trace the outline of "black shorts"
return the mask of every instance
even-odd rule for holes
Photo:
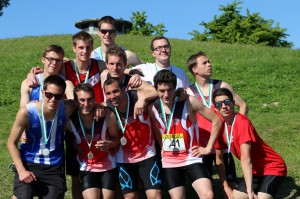
[[[223,163],[225,168],[226,180],[229,182],[236,182],[236,171],[234,159],[231,153],[224,152],[223,155]],[[203,156],[203,162],[205,165],[210,175],[210,179],[213,173],[212,170],[213,162],[215,162],[216,156],[216,154],[211,154],[209,155]]]
[[[66,174],[68,175],[75,176],[79,176],[80,168],[79,163],[77,159],[77,151],[75,147],[74,148],[73,139],[74,139],[72,133],[73,132],[65,132],[65,136],[66,152],[66,159],[65,157],[66,163]]]
[[[127,194],[128,193],[136,192],[138,189],[138,179],[140,176],[140,178],[144,185],[145,190],[153,189],[157,189],[161,190],[161,168],[158,166],[157,161],[155,156],[140,162],[134,163],[119,163],[119,181],[123,195]]]
[[[253,175],[253,180],[252,185],[254,192],[255,193],[257,194],[259,192],[266,193],[273,196],[274,199],[279,188],[285,177],[286,176],[273,176],[269,175],[265,176],[257,176]],[[244,179],[237,184],[237,188],[236,189],[241,192],[247,193],[246,185]]]
[[[185,184],[185,176],[187,176],[187,177],[192,184],[195,180],[197,180],[201,178],[206,178],[210,179],[209,173],[208,172],[204,164],[202,163],[195,163],[193,164],[181,167],[171,168],[163,168],[164,175],[168,186],[168,190],[172,189],[176,187],[184,186]]]
[[[117,183],[118,183],[118,168],[116,168],[103,172],[98,172],[80,171],[81,188],[83,192],[85,190],[87,189],[92,188],[106,189],[114,191]]]
[[[64,198],[64,194],[66,190],[66,182],[65,177],[64,170],[62,165],[46,165],[31,163],[27,163],[23,162],[23,164],[27,170],[33,172],[37,180],[37,181],[29,184],[20,182],[18,172],[16,172],[14,179],[14,187],[13,194],[18,198],[25,198],[23,199],[32,198],[36,195],[40,197],[46,199],[59,198]]]

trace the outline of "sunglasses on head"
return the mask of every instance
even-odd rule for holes
[[[100,29],[99,31],[103,34],[108,34],[106,33],[113,34],[115,33],[115,30],[113,29]]]
[[[232,101],[231,99],[227,99],[223,101],[214,102],[216,103],[214,104],[216,108],[221,108],[223,103],[225,104],[223,105],[229,105],[233,102]]]
[[[45,92],[45,97],[49,99],[52,99],[54,97],[55,100],[61,100],[63,98],[63,94],[54,94],[50,92]]]

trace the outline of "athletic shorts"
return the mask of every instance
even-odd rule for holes
[[[80,168],[79,163],[77,159],[77,151],[75,147],[74,148],[73,139],[74,139],[72,133],[70,132],[65,132],[65,136],[66,152],[66,173],[68,175],[75,176],[79,176]]]
[[[225,168],[226,180],[229,182],[236,182],[236,171],[234,159],[232,155],[232,153],[223,153],[223,163]],[[205,165],[210,175],[210,179],[213,173],[212,170],[213,162],[215,162],[216,156],[215,154],[211,154],[209,155],[203,156],[203,162]],[[229,160],[228,158],[229,156]]]
[[[252,184],[254,192],[255,193],[257,194],[259,192],[266,193],[270,195],[274,198],[279,188],[285,177],[286,176],[274,176],[270,175],[264,176],[257,176],[253,175],[253,182]],[[237,184],[237,188],[236,189],[241,192],[247,193],[246,185],[244,179]]]
[[[140,162],[134,163],[119,163],[119,181],[123,195],[127,194],[128,193],[137,192],[138,190],[138,179],[140,176],[140,178],[144,185],[145,190],[154,189],[162,190],[161,189],[161,168],[158,166],[157,161],[155,156],[150,158],[149,158]]]
[[[62,165],[45,165],[33,163],[29,163],[23,162],[23,164],[27,170],[33,172],[37,180],[37,181],[29,184],[20,182],[18,172],[16,172],[14,179],[14,183],[13,194],[18,198],[26,199],[30,199],[36,195],[42,198],[47,199],[51,199],[55,198],[59,199],[64,198],[64,194],[66,190],[66,183],[64,171]]]
[[[193,164],[181,167],[171,168],[163,168],[163,172],[168,186],[168,190],[172,189],[176,187],[185,186],[185,176],[188,178],[191,183],[191,184],[195,181],[201,178],[206,178],[210,179],[210,176],[204,164],[202,163],[195,163]]]
[[[84,171],[80,171],[80,175],[81,187],[82,191],[87,190],[85,189],[93,188],[106,189],[110,190],[115,191],[116,184],[118,183],[118,168],[116,168],[103,172],[94,172]]]

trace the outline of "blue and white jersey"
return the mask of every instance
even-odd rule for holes
[[[26,132],[26,136],[30,141],[29,143],[21,144],[20,149],[21,159],[24,161],[34,163],[49,165],[58,165],[63,164],[64,158],[64,128],[66,121],[66,113],[65,109],[64,102],[61,102],[58,108],[57,113],[57,118],[52,121],[48,121],[46,123],[46,136],[48,139],[46,146],[45,146],[41,128],[42,124],[42,118],[39,113],[35,103],[30,103],[26,105],[28,112],[29,121],[30,127]],[[42,155],[42,149],[46,148],[50,150],[50,155]],[[53,127],[51,131],[51,126]],[[52,122],[54,122],[53,126]],[[50,135],[50,131],[52,132]]]
[[[39,86],[34,87],[31,89],[30,96],[30,101],[36,100],[40,101],[42,99],[42,95],[41,93],[43,82],[43,78],[42,74],[38,74],[37,76],[36,74],[36,77],[39,83]]]

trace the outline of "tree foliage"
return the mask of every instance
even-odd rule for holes
[[[189,34],[193,36],[192,40],[203,41],[214,41],[228,43],[256,44],[268,46],[279,47],[287,47],[291,48],[293,45],[293,43],[283,40],[289,35],[285,33],[287,29],[279,27],[279,23],[278,22],[274,28],[272,25],[274,21],[272,20],[266,20],[257,13],[250,14],[250,12],[247,8],[247,16],[242,16],[240,12],[242,8],[237,6],[243,3],[235,1],[233,3],[226,6],[220,6],[219,10],[224,12],[218,18],[215,14],[213,21],[207,23],[203,21],[198,25],[206,27],[202,34],[199,31],[195,30]]]
[[[132,29],[127,33],[130,34],[135,35],[154,36],[162,35],[168,31],[166,29],[165,31],[165,27],[163,24],[159,24],[155,26],[148,22],[147,21],[147,16],[144,10],[141,14],[138,10],[137,12],[132,12],[131,21],[133,24]]]
[[[0,16],[4,15],[3,14],[3,9],[4,7],[8,7],[10,5],[9,1],[11,0],[0,0]]]

